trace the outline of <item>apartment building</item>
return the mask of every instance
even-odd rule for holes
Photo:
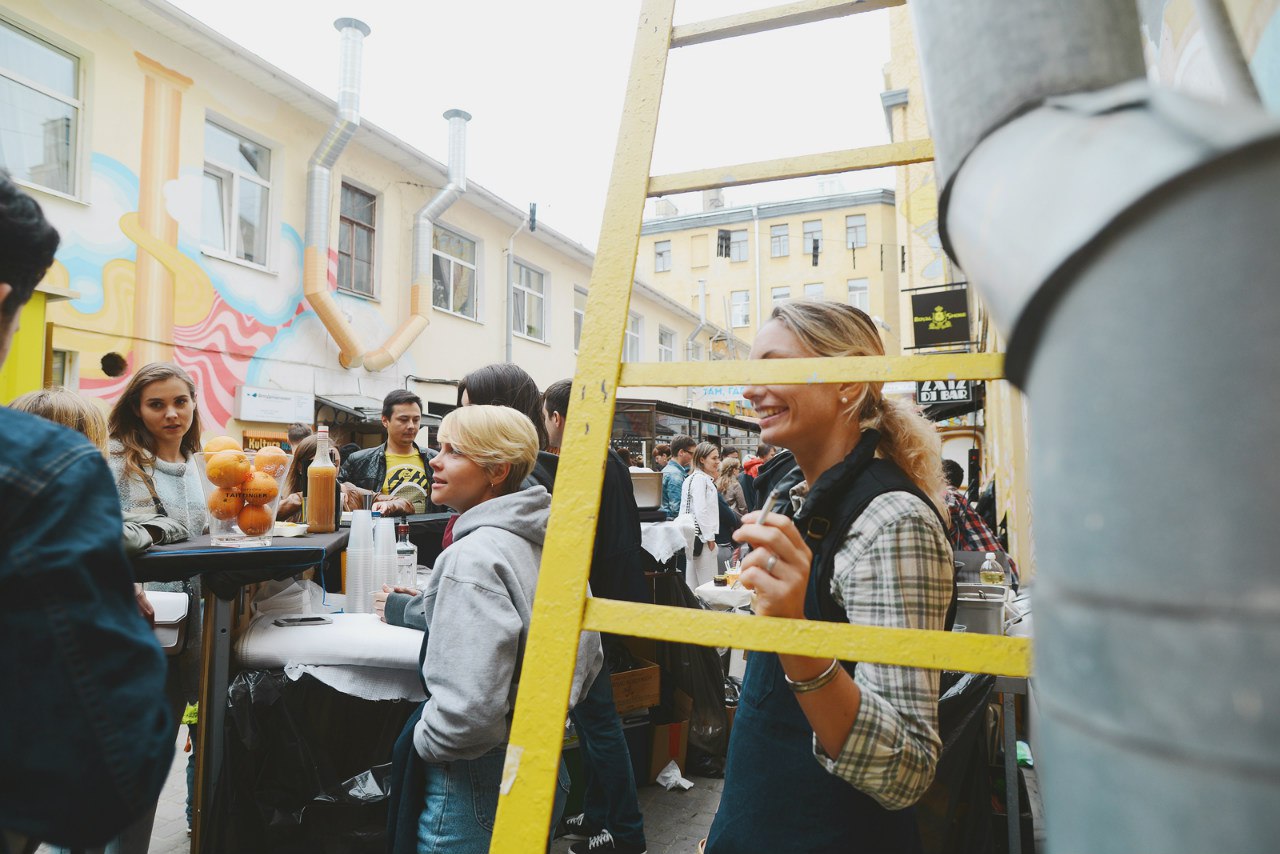
[[[662,293],[728,328],[736,339],[749,343],[776,303],[794,299],[831,299],[856,305],[878,319],[888,353],[898,354],[901,344],[899,273],[903,262],[893,190],[872,190],[731,208],[713,207],[718,196],[707,195],[703,212],[673,215],[661,199],[656,209],[669,214],[647,218],[643,224],[636,274]]]
[[[441,163],[358,116],[358,61],[337,103],[160,0],[12,0],[0,13],[0,163],[37,198],[64,238],[55,264],[22,318],[22,335],[0,378],[0,401],[50,382],[69,386],[109,406],[139,366],[172,358],[194,375],[207,431],[273,431],[319,412],[363,416],[393,387],[413,388],[437,413],[455,401],[457,379],[485,364],[509,359],[526,368],[541,386],[573,374],[594,254],[541,221],[529,229],[526,205],[509,202],[465,175],[466,113],[451,110],[439,123],[440,142],[449,141],[449,163]],[[655,361],[708,357],[726,331],[652,288],[635,283],[624,357]],[[349,21],[316,51],[357,59],[368,28]],[[627,395],[685,403],[685,389],[631,389]]]

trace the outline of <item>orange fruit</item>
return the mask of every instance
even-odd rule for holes
[[[216,486],[228,488],[238,486],[248,477],[250,470],[248,458],[241,450],[223,450],[206,457],[206,475],[209,481]]]
[[[256,452],[253,462],[253,468],[257,471],[265,472],[274,477],[278,478],[284,474],[288,463],[288,458],[284,451],[277,446],[265,446]]]
[[[226,436],[218,436],[209,440],[204,446],[203,450],[206,455],[210,455],[225,450],[241,450],[240,444],[230,437]]]
[[[267,504],[277,496],[278,492],[276,481],[272,476],[262,470],[251,473],[241,488],[246,504],[260,506]]]
[[[274,515],[268,508],[247,504],[239,513],[237,517],[237,523],[243,533],[248,536],[259,536],[268,532],[272,529],[274,521]]]
[[[239,489],[234,488],[218,488],[211,493],[207,501],[207,508],[213,517],[222,520],[229,520],[235,518],[244,505],[244,499]]]

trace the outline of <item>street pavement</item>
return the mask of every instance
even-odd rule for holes
[[[691,776],[694,787],[687,791],[668,791],[654,784],[638,789],[639,802],[644,819],[649,854],[695,854],[699,840],[705,837],[719,803],[723,780]],[[186,781],[185,774],[187,755],[181,751],[186,741],[184,727],[173,766],[161,795],[152,837],[149,854],[189,854],[190,845],[185,816]],[[570,843],[564,839],[553,842],[551,854],[567,854]],[[42,845],[37,854],[54,854],[54,849]]]

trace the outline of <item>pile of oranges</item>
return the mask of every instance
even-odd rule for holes
[[[284,474],[288,459],[284,451],[276,446],[268,446],[257,451],[252,462],[236,441],[230,437],[218,436],[204,445],[206,478],[217,488],[211,492],[207,500],[207,509],[214,518],[226,521],[233,519],[246,536],[260,536],[270,531],[274,523],[274,513],[267,506],[278,496],[277,478]]]

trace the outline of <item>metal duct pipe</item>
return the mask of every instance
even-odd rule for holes
[[[354,331],[329,291],[329,230],[331,195],[331,169],[359,125],[362,41],[371,32],[367,25],[355,18],[340,18],[333,23],[341,34],[341,53],[338,107],[334,120],[310,159],[308,168],[304,256],[304,296],[339,347],[339,362],[345,369],[354,366],[360,359],[362,347]]]
[[[429,323],[428,315],[432,304],[432,263],[434,221],[466,191],[466,127],[472,116],[463,110],[453,109],[442,114],[449,124],[449,147],[448,180],[445,186],[416,213],[413,234],[413,265],[409,316],[381,347],[363,357],[366,370],[377,371],[390,366],[402,355]]]
[[[1031,431],[1031,480],[1037,502],[1036,664],[1037,748],[1052,851],[1270,852],[1280,831],[1280,576],[1275,571],[1271,526],[1280,512],[1280,462],[1269,451],[1275,407],[1268,390],[1280,372],[1280,304],[1273,297],[1280,245],[1274,240],[1274,199],[1280,194],[1280,126],[1260,112],[1214,105],[1133,82],[1066,97],[1051,97],[1082,86],[1072,58],[1043,55],[1044,73],[1004,71],[968,79],[967,102],[994,105],[977,121],[953,102],[960,51],[990,70],[994,53],[1063,40],[1093,57],[1074,16],[1091,17],[1100,3],[1062,4],[1057,15],[1035,0],[1038,18],[981,0],[958,16],[936,0],[914,0],[915,17],[933,34],[933,46],[921,43],[933,133],[945,139],[950,170],[940,221],[949,251],[981,288],[997,322],[1008,333],[1007,373],[1026,393],[1034,429]],[[1118,71],[1137,54],[1112,34],[1097,34],[1097,44],[1136,54],[1088,61]],[[987,29],[1006,33],[997,43],[978,36]]]
[[[969,153],[991,130],[1053,95],[1097,89],[1145,76],[1138,15],[1135,0],[1020,0],[1016,4],[1003,0],[914,0],[909,4],[919,48],[939,185],[944,185]]]

